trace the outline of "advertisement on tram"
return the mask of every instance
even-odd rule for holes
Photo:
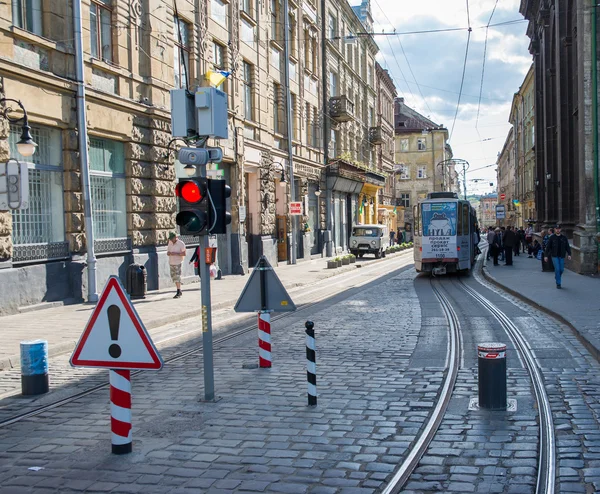
[[[430,202],[422,204],[422,261],[425,262],[432,260],[457,261],[457,202]]]

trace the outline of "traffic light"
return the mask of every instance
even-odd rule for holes
[[[226,233],[226,226],[231,223],[231,215],[229,211],[227,211],[227,200],[231,195],[231,188],[227,185],[225,180],[208,179],[208,188],[212,202],[214,206],[214,211],[211,206],[209,210],[209,226],[211,234],[221,233],[222,234]]]
[[[176,185],[176,195],[179,199],[179,212],[176,217],[176,224],[180,226],[180,233],[191,235],[207,234],[209,229],[209,209],[210,205],[207,196],[207,178],[194,178],[182,180]]]

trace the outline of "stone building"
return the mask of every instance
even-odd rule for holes
[[[510,128],[501,152],[499,153],[497,161],[497,180],[498,204],[505,205],[505,219],[500,221],[500,226],[508,225],[517,226],[517,209],[514,202],[516,199],[516,182],[515,155],[514,148],[515,144],[514,139],[514,129]]]
[[[531,39],[529,49],[534,61],[535,109],[535,194],[537,226],[541,229],[559,222],[572,241],[573,257],[568,266],[581,273],[598,272],[598,235],[600,224],[598,132],[598,37],[597,4],[591,0],[567,0],[560,2],[549,0],[521,0],[520,12],[529,22],[526,35]]]
[[[529,70],[518,92],[514,94],[509,121],[513,125],[514,145],[515,183],[514,187],[515,193],[517,222],[517,226],[526,226],[526,223],[534,222],[536,217],[535,202],[535,149],[534,145],[535,119],[535,109],[534,105],[535,95],[535,90],[532,66]]]
[[[323,69],[324,90],[327,107],[324,134],[326,161],[327,218],[326,227],[332,237],[326,253],[344,251],[347,247],[353,224],[376,223],[379,200],[378,191],[385,186],[386,176],[377,159],[376,149],[379,145],[369,139],[371,129],[378,126],[375,57],[379,49],[371,35],[361,36],[356,33],[370,32],[369,27],[372,23],[369,0],[365,0],[361,9],[354,9],[344,0],[331,0],[326,2],[327,11],[323,18],[326,28],[325,37],[327,41],[324,47],[326,59]]]
[[[398,221],[398,211],[395,200],[394,190],[395,178],[393,172],[395,155],[394,132],[394,101],[397,96],[395,85],[387,70],[376,62],[375,66],[376,72],[377,116],[376,126],[369,129],[369,139],[371,144],[376,146],[377,169],[387,175],[384,187],[380,188],[378,200],[379,205],[378,216],[378,222],[386,225],[391,229],[396,230],[400,225]]]
[[[215,171],[230,184],[232,222],[226,234],[217,236],[219,266],[225,275],[245,273],[263,253],[273,263],[289,260],[292,225],[289,213],[290,190],[283,69],[284,20],[283,3],[215,0],[82,0],[82,12],[85,101],[89,164],[83,163],[78,143],[74,18],[71,2],[16,0],[0,4],[0,97],[21,100],[27,110],[38,152],[28,161],[31,203],[27,211],[0,212],[0,286],[20,286],[0,301],[0,313],[15,312],[19,307],[43,302],[86,299],[88,295],[86,261],[86,239],[81,171],[89,167],[99,290],[111,273],[123,276],[132,261],[146,266],[149,290],[170,287],[166,246],[168,233],[176,228],[174,186],[186,173],[175,159],[177,142],[171,140],[170,92],[172,88],[207,86],[209,71],[222,70],[232,73],[219,87],[228,95],[229,137],[208,142],[223,148],[224,158]],[[370,131],[380,123],[389,138],[389,113],[377,99],[375,59],[378,48],[371,37],[349,37],[364,30],[359,17],[345,0],[328,0],[324,16],[317,0],[289,3],[290,73],[295,200],[303,202],[303,215],[296,220],[297,259],[320,255],[331,237],[337,250],[344,250],[352,222],[377,221],[378,191],[384,187],[391,146],[369,140]],[[2,119],[0,123],[0,160],[23,159],[16,150],[19,128]],[[194,280],[193,270],[184,262],[184,281]],[[184,238],[191,251],[197,243],[197,237]],[[386,79],[384,99],[395,91]]]
[[[412,232],[412,207],[419,201],[426,198],[428,193],[433,191],[452,190],[455,175],[453,162],[449,161],[452,157],[452,152],[448,142],[448,130],[444,127],[433,122],[406,105],[402,97],[395,99],[395,188],[396,204],[404,209],[406,229]]]
[[[489,194],[481,197],[480,199],[478,211],[478,219],[480,227],[485,228],[492,227],[497,225],[496,216],[496,212],[495,208],[497,204],[498,199],[496,194]]]

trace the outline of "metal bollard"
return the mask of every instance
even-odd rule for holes
[[[306,321],[305,325],[306,339],[307,376],[308,400],[308,406],[317,406],[316,370],[315,336],[314,333],[314,323],[310,321]]]
[[[506,363],[506,345],[499,343],[484,343],[478,345],[478,376],[479,398],[479,407],[491,410],[505,410],[507,406]]]
[[[21,341],[20,346],[21,373],[22,395],[35,395],[49,392],[48,363],[48,344],[46,340],[33,340],[31,341]]]

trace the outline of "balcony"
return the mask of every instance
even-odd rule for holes
[[[369,140],[370,144],[375,145],[380,145],[384,143],[382,127],[380,126],[376,126],[378,127],[370,127],[369,130]]]
[[[335,120],[339,122],[346,122],[352,120],[354,115],[354,103],[349,100],[346,96],[339,96],[330,98],[329,103],[329,109],[330,117]]]

